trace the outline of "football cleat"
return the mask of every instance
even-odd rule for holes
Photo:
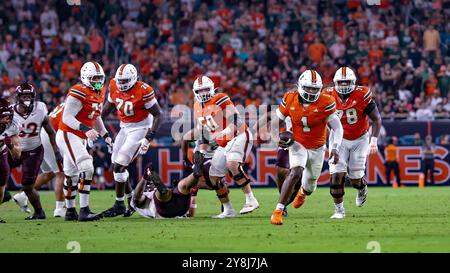
[[[126,208],[124,202],[116,201],[114,205],[110,208],[106,210],[101,213],[102,216],[107,218],[111,217],[115,217],[121,215],[122,215],[126,212]]]
[[[194,154],[194,164],[193,171],[194,177],[202,177],[203,175],[203,170],[204,154],[199,151],[196,151]]]
[[[46,219],[46,216],[44,210],[40,209],[42,210],[38,213],[35,213],[32,215],[25,218],[25,220],[35,220]]]
[[[236,211],[233,209],[228,209],[230,210],[226,210],[221,213],[217,215],[212,216],[212,218],[217,219],[232,218],[236,217]]]
[[[255,199],[254,199],[249,202],[245,203],[243,207],[240,211],[240,214],[246,214],[251,212],[259,208],[259,204],[257,200]]]
[[[334,219],[341,219],[345,218],[345,210],[344,208],[340,209],[337,209],[336,207],[334,214],[329,218]]]
[[[300,189],[297,194],[293,202],[293,204],[294,208],[298,208],[300,207],[304,204],[306,197],[306,195],[304,194],[302,189]]]
[[[65,217],[65,221],[77,221],[79,217],[79,216],[75,208],[69,208],[66,210]]]
[[[366,201],[368,192],[368,188],[366,184],[365,187],[363,189],[359,190],[358,191],[356,198],[356,206],[358,207],[362,207]]]
[[[13,197],[13,199],[15,202],[20,208],[22,212],[26,213],[30,213],[32,212],[31,209],[28,208],[28,199],[25,193],[23,192],[22,192],[15,194]]]
[[[10,202],[9,201],[13,198],[12,197],[9,191],[5,190],[3,199],[2,203]]]
[[[124,214],[123,213],[123,217],[130,217],[136,212],[134,208],[130,206],[126,209],[126,210]]]
[[[0,223],[6,223],[6,221],[1,218],[0,219]]]
[[[276,225],[282,225],[283,223],[283,210],[275,209],[271,217],[271,224]]]
[[[78,219],[78,221],[94,221],[99,220],[101,219],[101,215],[96,214],[91,211],[90,210],[89,206],[82,208],[80,208],[80,213]]]
[[[61,217],[59,218],[65,217],[66,213],[66,209],[64,208],[58,208],[60,209],[55,209],[54,212],[53,216],[56,217]]]

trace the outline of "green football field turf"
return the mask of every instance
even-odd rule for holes
[[[274,226],[270,224],[270,216],[277,200],[277,191],[273,189],[255,189],[254,192],[260,203],[260,208],[251,214],[241,215],[234,219],[211,219],[210,216],[219,212],[219,205],[213,192],[201,190],[198,196],[198,209],[195,219],[169,219],[149,220],[135,214],[130,218],[117,217],[94,222],[65,222],[61,219],[52,217],[54,201],[52,192],[41,192],[41,196],[48,219],[39,221],[25,221],[26,214],[22,213],[14,202],[9,202],[0,206],[0,216],[8,222],[0,225],[0,252],[70,252],[70,241],[79,242],[81,252],[360,252],[365,253],[373,251],[378,245],[381,252],[450,252],[450,187],[419,188],[409,187],[400,189],[384,188],[369,188],[368,200],[364,207],[356,208],[354,199],[356,192],[353,188],[347,188],[345,203],[347,218],[343,220],[333,220],[329,218],[333,211],[333,205],[327,188],[320,188],[306,200],[305,205],[299,209],[289,208],[289,215],[282,226]],[[98,212],[109,207],[114,199],[114,191],[92,191],[91,196],[91,207],[93,211]],[[245,197],[239,190],[233,189],[231,195],[232,201],[236,210],[240,210]]]

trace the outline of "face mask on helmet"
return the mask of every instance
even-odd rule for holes
[[[117,86],[120,91],[125,91],[129,90],[132,86],[130,86],[132,81],[131,78],[121,78],[116,80]]]
[[[0,113],[0,134],[4,132],[8,127],[11,123],[13,118],[13,114],[11,111],[7,110]]]
[[[350,80],[340,80],[335,82],[335,87],[337,92],[341,94],[346,94],[350,93],[354,90],[355,86],[355,85],[354,81]]]
[[[97,75],[89,77],[89,81],[91,85],[94,90],[99,91],[102,89],[104,83],[105,77],[102,75]]]
[[[320,95],[321,88],[316,86],[301,86],[301,90],[300,94],[303,99],[308,102],[316,102]]]
[[[203,87],[205,88],[195,89],[194,92],[195,96],[197,100],[197,101],[201,102],[205,102],[211,99],[213,95],[212,87]]]
[[[34,94],[19,94],[18,97],[19,104],[23,106],[26,110],[31,110],[32,106],[33,106],[34,102],[35,99]]]

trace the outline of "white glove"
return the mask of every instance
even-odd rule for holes
[[[225,129],[219,132],[213,133],[211,136],[212,140],[219,139],[228,134],[232,132],[232,130],[228,127],[225,128]]]
[[[371,137],[370,143],[369,146],[369,154],[374,154],[378,152],[377,139],[376,137]]]
[[[113,151],[113,147],[114,143],[111,137],[109,137],[109,136],[104,139],[104,140],[107,145],[108,149],[108,151],[111,155]]]
[[[142,155],[146,154],[150,145],[150,142],[145,138],[143,138],[140,142],[139,154]]]
[[[91,140],[94,141],[98,140],[99,134],[95,129],[91,129],[85,133],[86,137]]]

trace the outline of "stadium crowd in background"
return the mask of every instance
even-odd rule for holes
[[[276,104],[286,90],[295,88],[297,77],[307,68],[316,68],[322,76],[325,85],[332,85],[332,78],[338,66],[345,65],[353,68],[357,74],[359,83],[370,86],[376,95],[382,118],[393,120],[411,119],[424,120],[450,118],[450,19],[450,0],[423,1],[419,0],[381,0],[380,6],[370,6],[358,0],[312,1],[279,0],[257,1],[212,1],[184,0],[180,1],[136,0],[81,1],[81,6],[69,6],[66,1],[22,0],[5,0],[0,2],[0,20],[3,26],[0,31],[0,89],[2,97],[10,97],[14,92],[14,87],[26,79],[38,87],[41,98],[51,109],[63,100],[67,88],[77,81],[79,71],[83,61],[95,59],[101,63],[108,78],[113,77],[114,70],[120,63],[131,62],[137,66],[143,80],[157,89],[158,99],[167,112],[174,105],[192,103],[192,82],[198,74],[205,74],[212,78],[220,89],[231,95],[235,103],[244,105]]]

